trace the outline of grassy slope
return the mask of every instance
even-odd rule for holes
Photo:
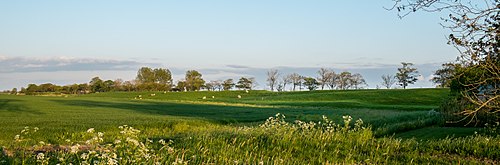
[[[402,110],[428,110],[437,108],[449,91],[448,89],[409,89],[407,90],[367,90],[325,91],[315,91],[287,92],[251,91],[247,93],[243,91],[233,91],[211,92],[204,91],[200,92],[177,92],[164,94],[161,92],[142,92],[110,93],[103,93],[83,96],[86,97],[103,97],[132,99],[140,94],[144,99],[188,101],[212,102],[235,103],[243,103],[255,105],[289,106],[300,107],[316,107],[339,108],[356,108],[379,109]],[[240,99],[236,99],[239,94],[243,97]],[[149,96],[154,93],[156,96]],[[205,96],[206,100],[201,99]],[[213,100],[212,96],[216,97]]]
[[[305,120],[318,120],[323,115],[339,120],[341,115],[352,115],[355,119],[360,118],[376,127],[389,127],[393,124],[399,124],[408,121],[423,121],[428,112],[415,110],[427,110],[437,107],[441,98],[447,94],[446,89],[413,89],[411,90],[375,90],[341,91],[290,92],[276,93],[264,91],[251,91],[247,94],[243,91],[219,92],[185,92],[163,94],[159,92],[154,96],[150,96],[151,92],[105,93],[77,96],[61,97],[22,96],[0,95],[0,129],[1,135],[0,142],[11,139],[20,130],[25,126],[36,126],[49,131],[44,135],[49,139],[56,140],[63,137],[54,137],[53,133],[78,132],[91,127],[102,129],[111,129],[119,125],[128,124],[140,128],[167,128],[179,122],[200,123],[250,123],[261,122],[277,113],[284,113],[291,122],[296,119]],[[142,95],[144,100],[133,100],[138,95]],[[237,95],[242,95],[243,99],[236,99]],[[209,98],[205,100],[201,100],[205,96]],[[395,132],[390,130],[386,133]],[[210,98],[215,95],[215,99]],[[272,105],[272,107],[262,105]]]
[[[199,160],[190,160],[194,163],[215,162],[226,164],[235,160],[247,160],[249,164],[255,164],[261,160],[277,163],[281,158],[296,164],[303,164],[304,160],[319,163],[325,161],[351,163],[360,162],[380,164],[395,163],[457,163],[470,161],[481,164],[495,162],[498,151],[497,138],[492,143],[484,137],[470,137],[459,139],[448,139],[436,140],[450,135],[461,136],[473,134],[474,129],[426,127],[434,121],[428,110],[437,107],[447,93],[447,89],[415,89],[411,90],[379,90],[294,92],[278,93],[262,91],[252,91],[248,94],[243,91],[219,92],[156,93],[156,96],[149,96],[150,92],[134,93],[104,93],[80,96],[56,97],[0,95],[0,146],[12,143],[14,136],[25,126],[39,127],[40,131],[34,134],[32,138],[54,144],[63,143],[64,139],[81,140],[86,129],[92,127],[105,132],[105,144],[112,142],[119,136],[117,126],[127,124],[143,130],[140,136],[155,139],[172,139],[177,150],[170,158],[201,156]],[[355,118],[360,118],[377,128],[374,133],[381,132],[387,134],[402,131],[408,131],[395,136],[406,138],[417,136],[430,141],[403,140],[388,138],[373,139],[370,132],[326,135],[322,138],[317,138],[322,132],[300,132],[292,133],[286,129],[279,133],[273,131],[266,133],[252,126],[253,131],[219,123],[231,123],[239,125],[253,125],[261,122],[277,113],[286,114],[288,122],[296,119],[305,120],[318,120],[324,114],[338,122],[342,115],[351,115]],[[138,95],[144,95],[142,100],[132,99]],[[475,145],[469,145],[469,141],[476,141]],[[237,99],[236,95],[242,95],[243,99]],[[208,96],[206,100],[200,98]]]

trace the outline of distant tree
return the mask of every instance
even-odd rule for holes
[[[246,89],[251,90],[253,86],[253,82],[252,78],[241,77],[237,83],[236,86],[236,88],[241,89]]]
[[[330,79],[327,79],[326,83],[330,89],[335,89],[336,85],[337,87],[338,75],[332,70],[331,70],[327,73],[327,77]]]
[[[207,82],[204,87],[209,91],[215,91],[215,89],[213,88],[215,88],[213,84],[211,83],[213,82]]]
[[[187,91],[188,90],[186,84],[186,82],[181,80],[179,80],[178,82],[177,80],[176,90],[181,91]]]
[[[286,85],[292,83],[292,79],[290,75],[284,75],[282,78],[282,82],[281,80],[282,85],[281,87],[283,91],[286,90]]]
[[[135,89],[135,83],[132,81],[125,81],[122,86],[125,91],[134,91]]]
[[[228,80],[224,80],[222,84],[223,88],[223,90],[228,91],[226,90],[230,90],[235,86],[235,82],[234,84],[233,79],[226,79]]]
[[[162,68],[157,68],[153,70],[154,74],[154,78],[156,83],[163,84],[172,85],[172,75],[170,71],[170,70]]]
[[[278,92],[282,92],[284,90],[284,86],[282,85],[285,83],[279,82],[277,87],[276,88]]]
[[[111,90],[118,91],[124,91],[123,87],[123,83],[124,83],[122,79],[117,79],[113,81],[113,89]]]
[[[110,80],[107,80],[103,82],[103,90],[101,91],[106,92],[113,91],[114,89],[114,83],[115,85],[114,81]]]
[[[305,81],[303,80],[307,77],[303,76],[300,76],[299,79],[299,84],[298,82],[299,90],[300,92],[303,88],[301,87],[303,86]]]
[[[26,88],[22,87],[21,88],[20,93],[22,93],[26,94]]]
[[[78,94],[79,90],[79,85],[75,83],[76,84],[69,85],[68,93],[74,94]]]
[[[417,77],[419,76],[418,73],[417,68],[412,68],[413,64],[411,63],[402,62],[402,67],[400,68],[398,68],[398,72],[396,75],[396,77],[398,81],[400,86],[401,86],[405,89],[409,84],[413,84],[418,80]]]
[[[338,88],[342,90],[345,90],[350,88],[352,83],[351,82],[352,78],[352,74],[349,72],[345,71],[341,73],[337,76],[337,83],[336,83]]]
[[[82,94],[85,94],[91,92],[90,89],[90,88],[89,84],[85,83],[81,84],[78,85],[78,89],[80,92],[78,93]]]
[[[94,79],[93,77],[89,83],[91,91],[92,92],[103,92],[105,88],[104,83],[99,77],[94,77]]]
[[[351,87],[354,87],[354,89],[358,89],[363,85],[367,85],[365,80],[361,74],[357,73],[356,73],[351,76],[350,84],[351,82]]]
[[[387,87],[385,88],[390,89],[392,85],[396,83],[396,81],[397,81],[395,76],[391,75],[383,75],[381,76],[382,80],[382,86]]]
[[[138,70],[136,78],[137,82],[142,84],[143,83],[151,83],[155,82],[155,74],[154,70],[148,67],[143,67]]]
[[[35,93],[39,91],[39,89],[37,85],[35,84],[28,84],[28,87],[26,89],[26,94],[29,95],[35,94]]]
[[[323,68],[319,68],[321,69],[317,72],[319,76],[318,79],[318,84],[319,82],[321,86],[321,90],[324,90],[324,87],[325,85],[328,86],[328,82],[333,78],[333,74],[330,73],[334,72],[329,69]]]
[[[317,89],[319,84],[321,84],[314,78],[310,77],[306,77],[302,80],[304,80],[304,83],[303,83],[307,88],[310,91]]]
[[[221,91],[223,88],[222,81],[220,80],[215,80],[217,81],[213,81],[214,86],[214,90],[216,90]]]
[[[195,70],[190,70],[186,72],[185,79],[185,85],[188,91],[196,91],[201,89],[205,84],[205,80],[203,80],[202,75],[201,73]]]
[[[274,91],[274,88],[278,81],[279,75],[279,74],[278,70],[274,69],[272,69],[267,72],[267,78],[268,86],[269,86],[271,91]]]
[[[255,78],[253,77],[248,78],[250,81],[251,85],[251,89],[254,89],[259,86],[259,85]]]
[[[13,88],[10,92],[10,94],[14,94],[14,95],[18,93],[18,92],[17,88]]]
[[[289,75],[289,77],[293,86],[293,91],[297,90],[296,89],[296,85],[297,86],[301,85],[302,76],[297,73],[293,73]]]
[[[456,70],[456,69],[461,67],[460,64],[448,63],[444,63],[446,64],[442,64],[442,68],[435,71],[434,76],[430,81],[434,83],[434,84],[438,84],[438,87],[450,87],[454,74],[455,76]]]
[[[211,81],[205,84],[205,88],[210,91],[222,90],[222,82],[217,80],[215,81]]]
[[[156,90],[154,91],[163,90],[170,90],[170,89],[173,84],[172,76],[170,70],[162,68],[157,68],[153,69],[148,67],[143,67],[138,70],[136,78],[137,84],[136,84],[138,89],[141,90]]]

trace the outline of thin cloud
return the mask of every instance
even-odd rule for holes
[[[107,59],[85,58],[54,57],[44,58],[13,57],[4,56],[0,56],[0,73],[12,73],[35,72],[44,72],[67,71],[93,71],[106,70],[104,71],[113,70],[136,70],[142,66],[160,66],[160,64],[150,63],[143,63],[134,61],[126,60],[113,60]]]
[[[250,69],[251,67],[240,65],[226,65],[226,67],[236,69]]]

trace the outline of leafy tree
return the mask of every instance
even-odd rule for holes
[[[237,87],[235,88],[242,89],[246,89],[251,90],[253,86],[254,80],[251,78],[241,77],[235,86]]]
[[[26,88],[22,87],[21,88],[20,93],[22,93],[26,94]]]
[[[156,83],[162,84],[166,84],[171,85],[172,83],[172,76],[170,70],[161,68],[157,68],[153,70],[154,74],[154,78]]]
[[[434,76],[430,81],[434,83],[434,84],[438,84],[439,87],[450,87],[454,74],[455,76],[456,68],[460,68],[460,64],[448,63],[444,63],[446,64],[442,64],[442,68],[435,71]]]
[[[17,94],[18,92],[17,88],[13,88],[10,92],[10,94]]]
[[[114,85],[115,85],[114,81],[110,80],[107,80],[103,82],[103,90],[101,91],[106,92],[108,92],[114,90]]]
[[[405,89],[409,84],[413,84],[418,80],[417,77],[419,76],[418,73],[417,69],[412,67],[414,65],[411,63],[402,62],[402,67],[400,68],[398,68],[398,72],[396,75],[396,77],[398,81],[400,86],[401,86]]]
[[[26,93],[27,95],[31,95],[39,91],[39,87],[35,84],[28,84],[28,87],[26,89]]]
[[[199,90],[204,86],[205,82],[202,77],[202,74],[199,72],[195,70],[190,70],[186,72],[185,79],[185,84],[188,91],[195,91]]]
[[[79,92],[80,90],[79,94],[85,94],[91,92],[90,89],[90,88],[89,84],[85,83],[81,84],[79,84],[78,87]]]
[[[104,82],[98,77],[94,77],[94,79],[93,77],[89,83],[91,91],[92,92],[103,92],[105,89]]]
[[[279,74],[278,70],[274,69],[272,69],[267,72],[267,81],[271,91],[274,91],[274,88],[278,81],[279,75]]]
[[[177,81],[177,83],[176,87],[178,91],[187,91],[188,90],[186,84],[186,82],[184,81]]]
[[[226,79],[228,80],[224,80],[222,84],[223,88],[223,90],[228,91],[226,90],[230,90],[235,86],[235,82],[234,84],[233,79]]]
[[[383,81],[382,82],[382,86],[387,87],[385,88],[390,89],[392,85],[396,83],[396,77],[392,75],[382,75],[381,77]]]
[[[152,69],[148,67],[143,67],[138,70],[136,79],[138,83],[152,83],[156,81],[155,75],[155,71]]]
[[[311,91],[317,89],[320,84],[315,78],[310,77],[306,77],[305,79],[304,77],[304,84],[310,92]]]

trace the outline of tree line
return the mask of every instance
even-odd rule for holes
[[[158,68],[142,67],[137,72],[135,80],[125,81],[121,79],[111,80],[103,80],[99,77],[93,77],[88,83],[74,84],[61,86],[50,83],[40,84],[30,84],[26,87],[20,89],[14,88],[10,91],[3,91],[15,94],[19,93],[31,95],[50,93],[75,94],[82,94],[117,91],[197,91],[201,90],[216,91],[224,91],[237,89],[240,90],[252,90],[258,85],[254,77],[242,77],[237,80],[232,79],[207,81],[203,79],[202,75],[199,71],[193,70],[186,71],[184,79],[174,82],[170,70],[163,68]],[[337,73],[331,69],[321,68],[317,72],[318,76],[315,78],[294,73],[283,75],[276,69],[272,69],[267,72],[267,85],[271,91],[276,91],[280,92],[288,90],[293,91],[325,89],[336,90],[362,89],[368,86],[365,80],[361,74],[345,71]],[[416,68],[410,67],[414,64],[408,63],[402,63],[404,67],[398,68],[397,76],[384,75],[382,84],[388,88],[398,81],[404,89],[407,85],[416,82]]]
[[[318,77],[316,78],[308,76],[304,76],[297,73],[294,73],[283,75],[276,69],[272,69],[267,72],[267,85],[271,91],[285,91],[287,86],[287,85],[291,85],[290,90],[294,91],[299,90],[306,89],[311,91],[319,88],[323,91],[326,87],[332,90],[335,89],[345,90],[350,89],[360,89],[367,86],[366,82],[362,75],[358,73],[353,73],[346,71],[337,74],[336,72],[330,69],[325,68],[321,68],[318,72]]]
[[[19,91],[16,87],[9,91],[3,91],[6,93],[16,94],[20,93],[22,94],[33,95],[50,93],[73,94],[82,94],[117,91],[170,91],[196,91],[203,90],[216,91],[238,89],[242,89],[251,90],[256,86],[256,82],[254,78],[250,77],[241,77],[236,81],[232,79],[227,79],[223,81],[219,80],[206,82],[202,77],[201,73],[195,70],[188,70],[185,75],[184,79],[180,80],[175,83],[172,78],[172,74],[169,69],[161,68],[156,68],[142,67],[137,71],[137,75],[134,80],[124,81],[122,79],[110,80],[103,80],[99,77],[92,78],[88,83],[74,84],[61,86],[50,83],[38,84],[30,84],[26,87],[22,87]]]

